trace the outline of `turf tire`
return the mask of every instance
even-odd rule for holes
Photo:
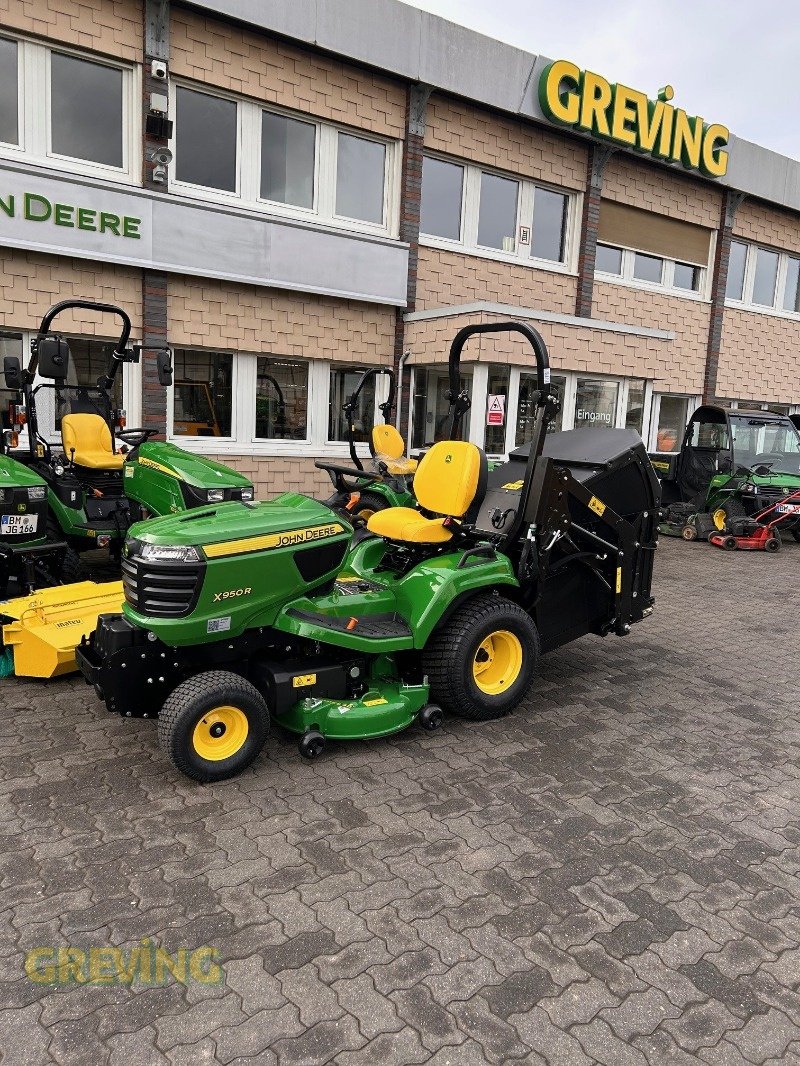
[[[423,653],[423,668],[429,679],[431,700],[453,715],[473,721],[486,721],[504,716],[518,705],[531,683],[539,658],[540,644],[536,626],[528,614],[515,603],[505,598],[491,596],[471,599],[458,609],[433,635]],[[510,687],[501,694],[490,695],[480,690],[474,679],[472,665],[481,644],[492,632],[506,630],[516,635],[522,646],[522,664],[519,674]]]
[[[158,722],[159,745],[176,768],[188,777],[201,782],[219,781],[233,777],[248,767],[259,755],[266,741],[270,718],[266,702],[256,688],[249,682],[232,672],[216,670],[199,674],[183,682],[168,697],[159,715]],[[195,749],[192,740],[195,728],[205,714],[221,704],[235,707],[247,717],[248,733],[243,745],[230,757],[216,761],[201,757]]]

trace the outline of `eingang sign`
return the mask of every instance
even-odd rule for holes
[[[706,124],[700,116],[692,117],[669,102],[675,96],[672,87],[667,86],[659,92],[657,100],[650,100],[646,94],[623,85],[610,83],[601,76],[581,69],[567,60],[557,60],[547,65],[539,80],[539,101],[546,116],[556,124],[576,128],[603,139],[700,172],[709,177],[722,177],[727,172],[729,129],[720,124]]]

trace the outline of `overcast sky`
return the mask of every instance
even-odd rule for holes
[[[653,96],[667,82],[675,88],[674,104],[711,122],[722,122],[740,137],[800,159],[800,115],[798,111],[797,73],[800,62],[800,4],[795,0],[672,0],[661,4],[641,0],[492,0],[404,0],[414,5],[533,53],[566,59]]]

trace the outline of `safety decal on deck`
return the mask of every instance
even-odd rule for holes
[[[592,496],[589,502],[588,507],[599,516],[603,515],[606,508],[606,505],[596,497]]]
[[[316,672],[311,674],[301,675],[297,675],[292,678],[292,686],[295,688],[300,688],[309,687],[316,684],[317,678]]]
[[[522,479],[514,482],[510,482],[502,485],[501,488],[505,490],[513,490],[518,491],[522,489],[524,483]]]
[[[369,700],[363,700],[363,705],[369,707],[386,704],[390,701],[382,697]]]

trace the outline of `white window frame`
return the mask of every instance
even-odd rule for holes
[[[172,344],[173,349],[231,355],[233,359],[231,435],[226,437],[191,436],[174,433],[174,384],[167,389],[167,439],[188,451],[200,454],[216,454],[225,456],[248,455],[259,457],[275,457],[286,456],[312,458],[323,456],[332,460],[346,460],[350,455],[347,441],[332,441],[327,440],[330,403],[330,376],[332,370],[355,366],[368,367],[378,365],[367,361],[350,363],[290,355],[285,357],[305,361],[309,368],[308,385],[307,440],[256,438],[256,401],[257,361],[259,357],[274,358],[284,354],[270,351],[258,352],[242,352],[226,348],[207,348],[191,344]],[[378,406],[388,397],[388,375],[377,375],[373,421],[383,420]],[[359,442],[356,446],[357,453],[363,460],[371,457],[368,444]]]
[[[783,308],[782,303],[787,277],[789,259],[800,259],[800,250],[794,251],[773,247],[766,244],[744,240],[735,236],[731,242],[744,245],[746,253],[742,295],[741,300],[725,296],[725,307],[786,319],[796,322],[800,320],[800,311],[788,311]],[[759,249],[776,254],[778,258],[775,287],[772,306],[753,302],[757,255]]]
[[[460,233],[458,240],[420,232],[419,243],[424,246],[526,267],[573,275],[577,274],[578,241],[583,194],[576,190],[529,179],[516,174],[438,153],[425,151],[424,157],[460,166],[463,173],[461,206]],[[481,176],[484,173],[515,181],[518,185],[517,206],[515,225],[515,250],[510,252],[478,245],[478,238]],[[564,237],[564,260],[560,262],[533,256],[533,221],[536,188],[542,188],[567,197],[567,212]],[[520,244],[521,228],[529,229],[528,244]]]
[[[645,250],[598,240],[600,246],[620,250],[622,254],[621,272],[617,274],[595,269],[595,279],[636,289],[675,296],[699,302],[709,302],[710,271],[706,265],[690,262],[684,259],[677,260]],[[635,256],[638,254],[662,260],[663,264],[661,282],[651,282],[634,277]],[[676,262],[697,268],[699,272],[698,290],[690,290],[674,285],[674,273]]]
[[[686,421],[678,441],[678,450],[682,440],[682,436],[694,412],[702,404],[702,397],[690,394],[657,392],[653,391],[652,395],[649,428],[644,438],[649,451],[657,451],[657,445],[658,427],[660,415],[660,408],[662,397],[685,399],[687,403]]]
[[[401,180],[402,142],[353,127],[326,121],[306,113],[282,108],[187,79],[172,78],[169,87],[170,113],[177,117],[170,145],[175,157],[175,166],[170,167],[169,191],[207,202],[236,203],[245,209],[356,232],[394,238],[399,235],[399,195]],[[178,87],[235,102],[237,107],[237,188],[235,193],[177,180],[178,135],[176,98]],[[262,112],[267,112],[315,126],[314,199],[311,209],[261,198],[261,176]],[[381,224],[346,217],[335,214],[338,133],[376,142],[385,148],[385,165],[383,195],[384,218]]]
[[[141,67],[68,46],[47,44],[4,30],[1,36],[18,44],[18,114],[19,146],[0,141],[0,157],[22,159],[57,170],[96,177],[127,185],[140,185],[142,164],[141,143]],[[118,70],[122,72],[122,138],[123,164],[120,168],[53,152],[51,147],[52,137],[51,103],[51,56],[55,53]]]

